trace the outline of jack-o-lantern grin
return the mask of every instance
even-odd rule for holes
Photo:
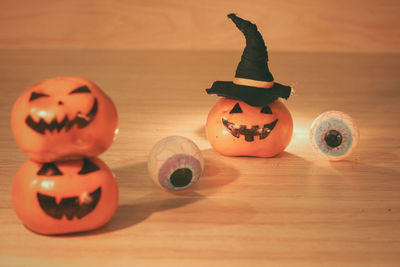
[[[97,157],[41,163],[29,160],[24,163],[18,171],[12,187],[12,204],[15,211],[26,227],[35,232],[42,234],[55,235],[86,231],[96,229],[109,221],[117,208],[118,200],[118,186],[112,172],[106,164]]]
[[[101,187],[98,187],[96,190],[82,197],[77,196],[73,197],[62,198],[58,204],[55,197],[54,197],[39,193],[37,193],[37,198],[40,205],[42,209],[45,213],[51,217],[57,219],[61,219],[64,215],[68,220],[72,220],[76,216],[79,220],[93,211],[97,205],[100,199],[101,195]]]
[[[64,118],[60,123],[55,117],[49,124],[42,118],[36,123],[33,118],[29,115],[27,117],[25,121],[28,126],[35,131],[39,133],[44,135],[46,129],[52,133],[56,128],[59,133],[64,127],[67,132],[76,124],[79,129],[83,128],[89,125],[94,119],[97,113],[98,109],[98,103],[95,97],[91,110],[86,114],[82,114],[80,111],[71,121],[66,114]]]
[[[47,195],[37,192],[37,199],[42,210],[51,217],[57,219],[61,219],[64,215],[68,220],[72,220],[76,216],[79,220],[94,210],[100,200],[101,194],[101,187],[98,187],[96,190],[90,193],[85,192],[80,196],[66,197],[61,199],[58,204],[55,197]],[[40,176],[62,176],[63,174],[54,162],[44,163],[37,173]],[[83,165],[81,169],[78,173],[78,175],[84,175],[101,170],[98,166],[88,158],[83,158]]]
[[[266,124],[262,127],[258,125],[252,125],[250,129],[249,127],[248,129],[246,125],[239,125],[232,122],[229,122],[226,118],[222,118],[223,125],[227,128],[234,137],[239,138],[241,134],[245,136],[245,141],[250,142],[254,141],[254,136],[259,136],[259,140],[265,139],[271,133],[275,126],[278,121],[278,119],[270,123]]]

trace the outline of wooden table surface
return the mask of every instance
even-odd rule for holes
[[[277,81],[294,86],[296,94],[286,103],[294,119],[294,135],[286,151],[274,158],[225,157],[212,150],[206,138],[204,127],[207,114],[219,97],[206,95],[205,90],[216,80],[232,80],[241,52],[140,51],[28,50],[0,50],[0,147],[0,266],[205,266],[266,266],[270,264],[276,266],[400,266],[400,260],[400,54],[270,53],[270,67]],[[16,172],[26,159],[13,140],[9,123],[11,106],[19,94],[28,86],[43,79],[62,75],[82,76],[94,81],[111,96],[117,106],[120,120],[120,133],[112,147],[100,156],[115,173],[120,192],[119,206],[112,220],[102,228],[88,233],[64,236],[41,236],[25,228],[13,212],[10,199],[12,182]],[[205,172],[193,190],[179,194],[171,194],[160,189],[151,181],[147,171],[147,157],[153,145],[162,138],[171,135],[180,135],[190,138],[201,148],[205,161]],[[354,154],[344,161],[332,163],[326,161],[312,151],[308,136],[310,124],[317,115],[327,110],[341,110],[352,116],[360,128],[361,140]]]

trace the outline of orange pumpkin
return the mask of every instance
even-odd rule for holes
[[[275,82],[273,76],[268,67],[268,52],[263,38],[256,25],[233,14],[228,14],[228,16],[243,34],[246,40],[246,45],[236,71],[233,81],[215,81],[210,89],[206,89],[208,94],[215,94],[222,97],[209,113],[206,125],[206,131],[208,139],[215,150],[224,155],[231,156],[243,156],[272,157],[284,150],[290,142],[293,130],[293,123],[292,118],[288,110],[279,98],[289,99],[292,87]]]
[[[290,113],[284,104],[279,99],[264,107],[256,107],[246,104],[245,102],[229,98],[221,98],[214,106],[209,113],[206,125],[206,133],[209,141],[214,149],[220,153],[227,156],[246,156],[269,157],[275,156],[285,149],[291,140],[293,129],[293,121]]]
[[[94,157],[105,151],[112,143],[116,134],[118,125],[117,111],[111,99],[89,80],[77,77],[56,77],[35,84],[26,89],[19,97],[14,104],[11,115],[11,125],[15,140],[20,148],[31,160],[39,162],[48,162],[72,159],[80,157]]]
[[[18,216],[26,226],[35,232],[43,234],[61,234],[85,231],[97,228],[108,222],[116,210],[118,199],[118,187],[111,170],[99,158],[84,158],[76,160],[41,164],[29,160],[19,169],[13,183],[12,192],[12,204],[15,211]]]

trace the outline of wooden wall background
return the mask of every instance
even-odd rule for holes
[[[328,51],[351,52],[400,52],[400,0],[289,0],[281,1],[258,0],[254,1],[230,0],[181,1],[177,0],[56,0],[21,1],[7,0],[0,0],[0,48],[78,48],[101,49],[140,49],[237,50],[243,48],[243,40],[233,24],[226,18],[226,14],[233,12],[256,23],[260,28],[270,50],[281,51]]]

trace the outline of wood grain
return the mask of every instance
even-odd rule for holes
[[[0,83],[2,95],[0,99],[0,266],[191,266],[269,266],[398,266],[400,262],[400,144],[398,138],[400,131],[399,111],[400,55],[331,53],[270,53],[271,69],[277,81],[294,86],[296,94],[286,103],[294,118],[295,126],[293,139],[286,151],[274,158],[223,157],[212,150],[204,134],[204,125],[208,112],[218,97],[206,95],[204,90],[216,80],[231,80],[241,52],[137,51],[70,50],[0,50]],[[59,75],[74,75],[86,77],[98,83],[115,101],[120,115],[120,134],[112,147],[101,156],[117,176],[120,192],[120,204],[114,217],[105,227],[89,233],[57,237],[37,235],[24,228],[12,210],[10,199],[11,184],[16,171],[26,159],[14,143],[9,126],[9,117],[12,104],[22,90],[34,82]],[[205,159],[205,173],[192,191],[181,194],[168,194],[153,184],[147,172],[146,159],[152,147],[160,138],[177,134],[191,138],[201,149]],[[352,115],[361,130],[361,142],[353,155],[346,161],[331,163],[325,161],[312,151],[308,138],[308,130],[313,119],[326,110],[340,110]]]
[[[307,0],[274,1],[270,0],[258,0],[246,2],[240,0],[204,1],[159,0],[143,1],[110,0],[68,1],[19,1],[3,0],[0,4],[0,48],[67,48],[110,49],[225,50],[243,49],[244,40],[240,33],[226,17],[228,13],[235,12],[257,24],[272,51],[389,52],[400,52],[400,2],[396,0],[371,0],[367,1],[357,0],[323,0],[319,1]]]

